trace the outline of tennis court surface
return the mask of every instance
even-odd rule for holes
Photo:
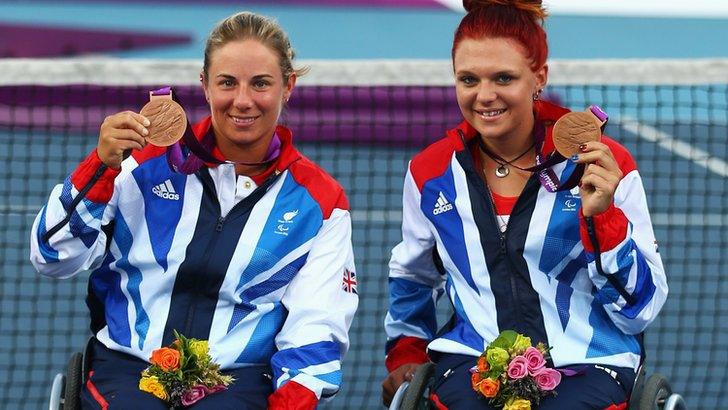
[[[727,392],[728,330],[728,270],[720,255],[728,246],[727,222],[728,120],[728,64],[727,60],[664,63],[617,61],[596,63],[553,61],[550,93],[575,111],[597,102],[612,116],[606,132],[627,146],[635,156],[644,181],[671,292],[661,316],[646,334],[649,370],[667,375],[675,390],[683,394],[691,408],[718,408]],[[32,222],[50,190],[95,146],[99,124],[106,115],[124,109],[140,109],[147,97],[147,91],[161,85],[174,85],[193,121],[208,112],[197,81],[198,63],[183,61],[126,62],[85,59],[14,62],[0,60],[0,70],[15,80],[0,84],[0,157],[6,168],[0,183],[0,407],[36,409],[44,405],[53,374],[62,369],[71,352],[81,349],[88,336],[88,316],[84,303],[87,273],[65,282],[39,277],[28,262],[28,234]],[[352,347],[345,363],[343,392],[326,408],[378,408],[385,340],[382,324],[387,305],[387,263],[390,251],[400,238],[401,188],[408,158],[460,120],[447,61],[409,61],[369,62],[313,61],[311,75],[301,80],[285,117],[301,150],[328,170],[346,187],[352,210],[361,304],[351,332]],[[699,71],[703,76],[685,75]]]

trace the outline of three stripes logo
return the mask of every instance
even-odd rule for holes
[[[172,200],[176,201],[179,200],[179,194],[177,194],[170,180],[169,179],[157,185],[152,188],[152,192],[156,195],[164,199]]]
[[[437,201],[433,210],[433,215],[438,215],[445,212],[449,211],[453,209],[453,206],[446,198],[440,190]]]

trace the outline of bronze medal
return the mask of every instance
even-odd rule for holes
[[[597,117],[590,112],[571,112],[561,117],[554,125],[553,130],[553,142],[556,149],[564,158],[569,158],[581,152],[579,146],[584,143],[591,141],[599,141],[601,137],[601,123]]]
[[[150,122],[150,126],[147,127],[149,133],[146,138],[148,142],[156,146],[164,147],[172,145],[182,138],[187,128],[187,119],[184,109],[176,102],[170,98],[153,98],[141,109],[140,114],[146,117]]]

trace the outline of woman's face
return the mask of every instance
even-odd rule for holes
[[[290,76],[286,84],[284,80],[277,55],[260,41],[253,39],[228,42],[211,53],[207,80],[202,82],[210,108],[218,146],[227,159],[236,160],[259,161],[266,152],[284,104],[288,99],[295,84],[295,74]]]
[[[546,85],[547,77],[547,69],[546,65],[533,72],[522,46],[516,41],[503,38],[493,38],[471,39],[467,38],[462,40],[455,51],[453,64],[455,73],[457,101],[464,118],[485,138],[505,139],[523,137],[530,134],[533,126],[533,95]]]

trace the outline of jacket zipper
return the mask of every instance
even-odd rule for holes
[[[211,238],[207,245],[205,253],[207,257],[205,264],[205,271],[209,271],[211,259],[212,259],[213,250],[216,248],[219,237],[219,233],[222,232],[225,220],[226,219],[219,214],[215,224],[215,233]],[[196,303],[200,296],[199,292],[194,292],[191,298],[191,302],[188,309],[187,319],[185,325],[185,335],[189,335],[191,331],[193,321],[194,321]],[[199,285],[200,276],[196,275],[194,280],[195,288],[199,289],[198,283]]]
[[[214,249],[216,248],[219,237],[219,233],[222,232],[226,218],[221,215],[220,203],[216,195],[214,187],[206,187],[207,183],[203,180],[203,195],[210,194],[217,207],[217,218],[215,222],[214,230],[216,233],[211,237],[206,249],[205,254],[207,258],[204,264],[206,271],[209,271],[211,259]],[[185,324],[185,335],[190,335],[195,315],[195,307],[200,296],[198,292],[192,293],[192,295]],[[199,289],[198,282],[199,284],[200,276],[196,274],[194,282],[195,289]],[[237,203],[229,212],[230,214],[241,203]]]
[[[497,232],[498,232],[500,243],[500,251],[504,256],[508,268],[511,293],[517,318],[520,319],[522,315],[518,293],[517,286],[515,279],[515,273],[512,267],[512,264],[509,257],[507,247],[507,227],[505,232],[501,232],[496,213],[495,203],[492,194],[488,185],[484,181],[484,185],[489,199],[491,203],[491,217]]]

